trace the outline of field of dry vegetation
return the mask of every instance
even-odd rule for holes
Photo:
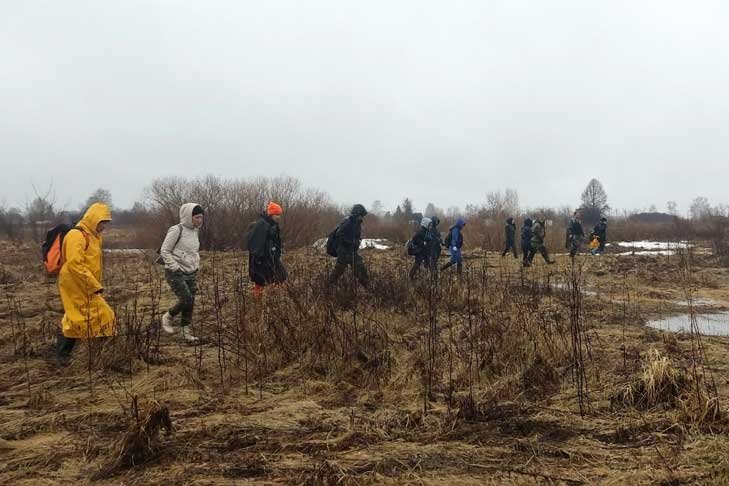
[[[159,331],[159,317],[174,301],[158,267],[141,251],[108,252],[105,258],[105,294],[115,308],[121,332],[118,338],[79,344],[68,367],[57,367],[51,349],[62,312],[55,281],[43,276],[36,247],[21,244],[5,246],[0,256],[0,484],[236,484],[250,482],[311,485],[392,484],[725,484],[729,481],[729,375],[728,338],[666,333],[644,326],[648,319],[704,309],[680,304],[686,297],[712,299],[711,310],[729,309],[729,272],[710,255],[578,257],[574,267],[563,254],[549,268],[541,261],[524,270],[515,259],[475,250],[468,253],[464,278],[445,272],[436,287],[425,276],[414,286],[406,279],[410,260],[398,250],[363,252],[373,278],[369,292],[347,282],[331,291],[322,285],[333,260],[312,249],[295,250],[285,256],[291,278],[287,287],[270,292],[261,300],[252,300],[247,275],[247,255],[242,252],[204,253],[194,325],[203,342],[191,347]]]

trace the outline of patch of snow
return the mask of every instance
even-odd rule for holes
[[[360,249],[370,249],[383,250],[387,250],[391,248],[388,241],[384,239],[363,239],[360,243]]]
[[[646,251],[635,251],[623,252],[616,254],[619,256],[661,256],[661,255],[665,256],[669,256],[673,255],[677,252],[673,250]]]
[[[553,289],[567,292],[571,292],[571,285],[567,283],[552,283],[551,285]],[[598,294],[596,291],[583,288],[579,288],[581,293],[586,296],[597,296]]]
[[[666,242],[645,240],[643,241],[626,241],[616,242],[617,246],[628,248],[639,248],[643,250],[666,250],[687,249],[693,246],[687,242]]]
[[[360,250],[368,249],[383,250],[388,250],[392,248],[392,243],[385,239],[362,239],[360,243]],[[324,250],[326,249],[326,244],[327,240],[325,237],[314,242],[313,247],[317,249]]]

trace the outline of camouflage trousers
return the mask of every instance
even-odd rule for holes
[[[173,307],[169,309],[169,314],[174,317],[181,313],[181,318],[180,325],[186,326],[191,323],[197,289],[197,272],[189,273],[185,273],[181,271],[172,271],[165,269],[165,278],[171,289],[178,299],[177,303]]]
[[[531,246],[527,260],[530,263],[532,263],[534,256],[538,253],[540,253],[545,261],[547,262],[551,261],[546,247],[543,243],[539,243],[532,241]]]

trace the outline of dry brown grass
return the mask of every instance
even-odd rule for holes
[[[258,302],[252,299],[245,277],[244,256],[236,252],[205,255],[195,325],[207,344],[190,347],[157,331],[158,315],[173,299],[139,255],[108,255],[107,291],[123,321],[122,335],[102,345],[80,345],[68,367],[58,369],[46,351],[59,317],[56,289],[34,273],[32,249],[18,248],[12,255],[0,257],[3,268],[29,278],[0,286],[20,307],[12,309],[0,298],[0,364],[0,453],[8,459],[0,464],[0,480],[6,484],[83,482],[102,471],[119,484],[228,484],[247,480],[296,484],[455,484],[653,482],[659,479],[689,481],[719,476],[727,442],[709,410],[727,406],[720,400],[703,409],[695,408],[683,381],[691,344],[681,335],[668,340],[641,326],[645,317],[667,312],[665,301],[680,294],[672,261],[645,263],[639,259],[583,259],[584,287],[599,291],[597,296],[582,296],[580,312],[593,355],[584,358],[593,412],[580,416],[573,370],[569,307],[575,299],[566,287],[570,271],[563,256],[556,268],[538,264],[524,273],[512,260],[473,251],[464,280],[445,274],[435,294],[426,282],[409,286],[406,274],[408,261],[396,251],[364,254],[374,277],[371,293],[347,283],[330,292],[320,285],[332,260],[306,249],[286,256],[293,277],[288,286]],[[724,339],[705,339],[707,362],[724,371]],[[697,264],[695,275],[710,273],[720,288],[698,288],[727,303],[720,289],[729,279],[706,263]],[[165,407],[175,425],[174,436],[158,437]],[[153,406],[147,414],[133,412],[132,397]],[[610,408],[611,393],[620,388],[621,408]],[[724,372],[715,371],[724,393]]]

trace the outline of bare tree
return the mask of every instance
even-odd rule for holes
[[[426,207],[424,215],[430,217],[436,216],[442,219],[446,216],[445,215],[444,211],[440,208],[436,206],[431,202]]]
[[[588,184],[581,196],[582,204],[580,208],[582,217],[585,222],[589,224],[597,222],[603,214],[609,211],[610,207],[607,203],[608,198],[603,186],[599,180],[593,178]]]
[[[369,212],[379,217],[381,217],[384,213],[384,209],[383,204],[380,200],[376,200],[372,202],[371,207]]]
[[[695,220],[699,220],[704,218],[710,215],[711,211],[711,207],[707,198],[702,196],[697,197],[693,200],[689,210],[691,218]]]
[[[668,201],[666,206],[668,214],[675,216],[677,216],[678,212],[677,209],[677,205],[676,201]]]
[[[34,185],[32,186],[35,196],[31,202],[26,204],[25,212],[27,221],[31,226],[31,232],[34,241],[39,242],[46,232],[52,225],[57,217],[57,212],[55,206],[56,199],[52,181],[47,190],[41,194]]]
[[[510,216],[515,217],[519,211],[519,199],[518,192],[514,189],[508,188],[503,191],[489,192],[486,196],[486,203],[483,216],[489,219],[500,220]]]
[[[80,209],[82,213],[86,211],[92,204],[97,203],[103,203],[107,205],[110,209],[113,208],[111,191],[103,188],[98,188],[89,196],[84,204]]]

